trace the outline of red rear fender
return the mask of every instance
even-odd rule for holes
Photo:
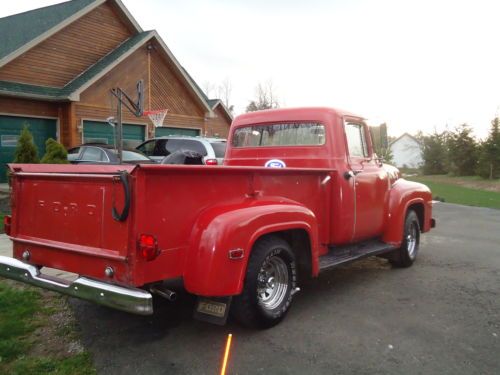
[[[253,245],[257,239],[266,234],[293,229],[304,229],[310,236],[313,268],[317,265],[318,231],[315,215],[308,209],[299,205],[285,204],[278,202],[260,202],[253,200],[239,205],[239,207],[219,207],[211,209],[202,214],[193,228],[192,238],[184,270],[184,283],[187,290],[194,294],[208,296],[215,296],[238,295],[242,290],[247,264]],[[244,255],[239,259],[230,259],[231,250],[231,254]]]

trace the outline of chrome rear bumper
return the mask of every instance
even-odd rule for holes
[[[38,268],[10,257],[0,256],[0,276],[71,296],[89,301],[109,307],[131,313],[142,315],[149,315],[153,314],[152,295],[148,292],[135,288],[127,288],[82,277],[80,277],[73,282],[69,282],[65,280],[41,274]]]

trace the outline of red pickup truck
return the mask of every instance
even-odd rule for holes
[[[356,259],[374,255],[386,257],[394,266],[405,267],[412,265],[418,252],[420,234],[433,228],[431,193],[426,186],[401,179],[397,169],[383,164],[374,152],[369,130],[361,117],[331,108],[299,108],[256,112],[238,116],[232,123],[224,166],[152,165],[43,165],[11,164],[12,180],[12,215],[5,218],[5,230],[13,242],[13,258],[0,257],[0,276],[20,281],[129,312],[146,315],[153,313],[152,294],[174,300],[175,292],[168,288],[168,280],[181,279],[186,290],[198,297],[195,317],[224,323],[229,310],[238,321],[249,326],[268,327],[278,323],[286,314],[303,277],[316,276],[323,271]],[[79,274],[73,283],[44,274],[43,266]]]

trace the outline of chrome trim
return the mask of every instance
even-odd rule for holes
[[[127,312],[142,315],[151,315],[153,312],[152,295],[148,292],[137,288],[128,288],[81,277],[72,282],[58,278],[41,274],[38,268],[10,257],[0,256],[0,276],[71,296]]]

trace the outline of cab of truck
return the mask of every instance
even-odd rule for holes
[[[283,168],[324,168],[331,171],[331,176],[336,182],[332,185],[332,196],[343,198],[332,200],[335,221],[330,230],[330,243],[338,245],[372,238],[383,234],[391,187],[400,178],[396,168],[384,165],[375,153],[369,130],[363,118],[348,112],[331,108],[295,108],[254,112],[238,116],[233,122],[224,164],[228,166],[237,165]]]

